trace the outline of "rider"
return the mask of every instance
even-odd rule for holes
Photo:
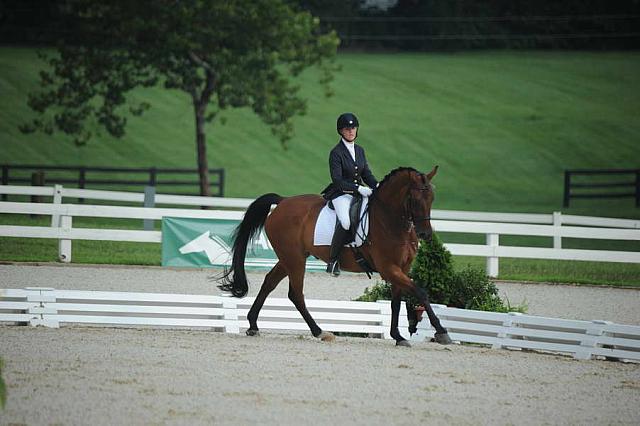
[[[351,113],[342,113],[337,120],[337,130],[341,137],[337,145],[331,150],[329,158],[329,166],[332,183],[322,191],[325,199],[332,201],[337,218],[335,230],[332,240],[330,252],[330,260],[327,267],[327,272],[336,276],[340,275],[339,261],[340,252],[346,241],[350,226],[349,209],[354,196],[369,197],[372,193],[372,188],[376,187],[378,182],[370,170],[366,159],[364,149],[359,145],[355,144],[359,123],[357,117]]]

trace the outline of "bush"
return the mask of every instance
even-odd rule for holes
[[[447,305],[451,307],[487,311],[501,312],[518,311],[523,312],[527,310],[525,305],[511,306],[508,301],[504,303],[499,297],[497,288],[482,270],[468,265],[460,271],[454,271],[451,253],[444,246],[438,236],[434,234],[431,242],[421,242],[409,275],[413,279],[417,286],[425,290],[429,297],[430,303]],[[355,300],[363,301],[391,300],[391,284],[384,282],[377,282],[374,286],[366,289],[363,295]],[[418,300],[413,297],[404,297],[409,309],[419,304]]]
[[[452,285],[457,279],[453,268],[452,255],[444,246],[438,236],[434,233],[432,239],[428,242],[421,241],[409,275],[416,285],[426,291],[430,299],[431,303],[450,305],[453,297]],[[416,305],[419,303],[415,298],[411,297],[407,299],[411,304]]]
[[[355,299],[356,301],[373,302],[380,300],[391,300],[392,295],[391,290],[391,286],[389,282],[383,281],[376,281],[376,284],[370,288],[368,287],[364,289],[364,294]]]

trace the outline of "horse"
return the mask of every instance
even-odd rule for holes
[[[250,336],[259,336],[257,319],[267,297],[285,277],[289,277],[288,297],[303,317],[313,336],[325,341],[335,341],[333,333],[321,329],[307,310],[303,293],[306,259],[311,255],[326,262],[329,260],[329,246],[314,246],[314,228],[320,212],[327,201],[319,195],[299,195],[286,198],[274,193],[268,193],[257,198],[247,209],[242,221],[234,231],[231,266],[218,279],[220,289],[236,297],[244,297],[249,290],[244,264],[248,244],[263,228],[278,258],[277,263],[266,275],[259,292],[247,316],[249,324],[246,334]],[[430,305],[427,293],[409,278],[408,273],[418,248],[418,238],[429,241],[433,232],[430,220],[431,208],[434,198],[434,187],[431,182],[438,169],[436,165],[427,175],[409,167],[399,167],[387,174],[369,198],[369,234],[360,249],[366,260],[373,265],[383,280],[391,283],[392,295],[391,305],[392,315],[390,334],[398,346],[411,346],[398,330],[398,323],[402,294],[413,295],[424,306],[430,322],[435,330],[434,340],[441,344],[451,344],[451,339]],[[341,269],[352,272],[364,272],[351,250],[342,250],[340,261]]]

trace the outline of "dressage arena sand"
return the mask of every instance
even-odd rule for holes
[[[58,329],[0,326],[0,355],[4,360],[8,395],[7,408],[0,413],[0,424],[301,424],[529,424],[640,424],[640,365],[598,360],[578,361],[566,356],[458,345],[445,346],[424,342],[409,348],[396,348],[392,342],[373,339],[339,337],[335,343],[323,343],[306,334],[264,333],[259,339],[200,330],[167,330],[91,327],[65,327]],[[198,294],[218,294],[213,284],[206,280],[211,271],[154,268],[35,265],[0,265],[0,288],[20,288],[38,286],[80,290],[131,291]],[[620,323],[640,325],[640,291],[632,290],[535,284],[498,283],[499,290],[514,304],[526,299],[530,314],[580,319],[604,319]],[[351,300],[376,281],[357,275],[345,275],[335,280],[320,273],[307,274],[306,298]],[[250,273],[252,296],[256,293],[264,273]],[[286,298],[286,279],[272,296]]]

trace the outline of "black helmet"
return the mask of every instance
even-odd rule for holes
[[[338,117],[337,122],[337,129],[339,134],[341,129],[346,128],[359,127],[359,123],[357,117],[352,113],[343,113]]]

